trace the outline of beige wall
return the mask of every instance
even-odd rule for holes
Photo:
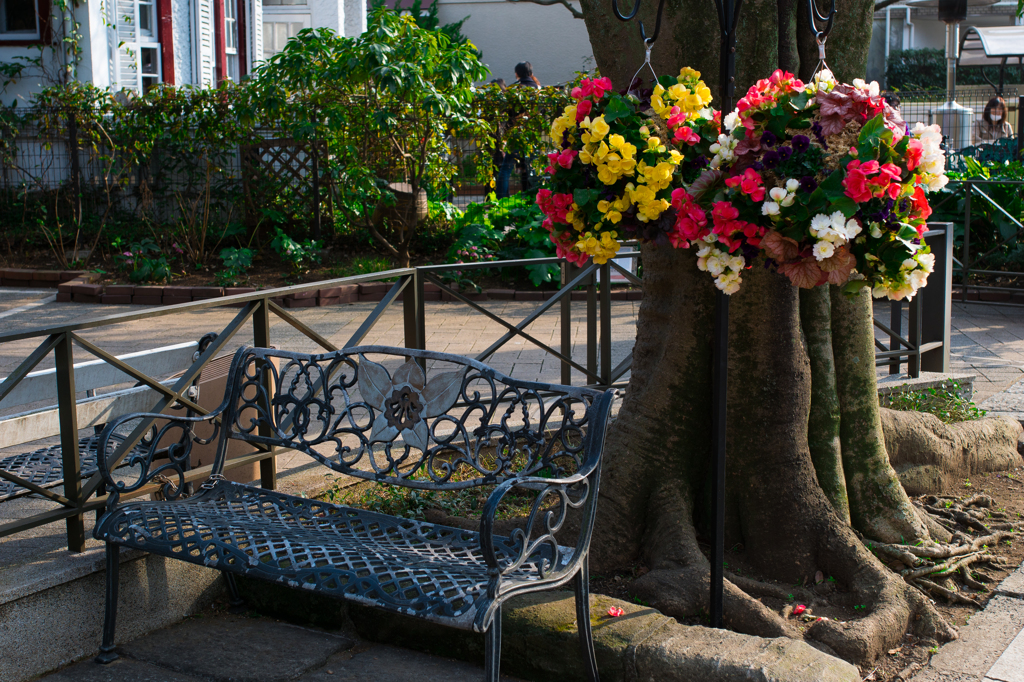
[[[463,32],[483,54],[483,60],[493,72],[490,78],[503,78],[510,83],[515,80],[514,67],[517,62],[528,61],[533,65],[535,75],[543,85],[558,84],[572,79],[575,72],[594,69],[592,51],[584,22],[574,18],[564,6],[542,6],[527,2],[513,3],[506,0],[439,0],[439,18],[442,24],[454,22],[470,16],[463,26]]]

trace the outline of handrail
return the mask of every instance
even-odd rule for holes
[[[953,181],[962,187],[964,192],[963,225],[963,235],[961,251],[956,261],[956,271],[959,276],[960,302],[965,303],[975,300],[980,301],[982,292],[998,292],[1004,294],[1024,293],[1024,287],[996,286],[971,282],[973,276],[1024,277],[1024,272],[1010,270],[1000,271],[984,269],[977,267],[986,259],[1001,248],[1014,241],[1019,241],[1024,234],[1024,224],[981,189],[977,185],[1007,185],[1024,186],[1024,181],[973,179],[968,179]],[[986,202],[1013,224],[1017,228],[1014,234],[1001,239],[996,245],[980,255],[972,258],[971,247],[972,202],[975,196]],[[991,305],[1024,305],[1024,299],[1013,301],[982,301]],[[972,290],[976,295],[975,299],[968,298]]]

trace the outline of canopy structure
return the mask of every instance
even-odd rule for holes
[[[999,68],[999,78],[998,91],[1002,93],[1006,66],[1016,66],[1024,71],[1024,26],[1004,26],[982,27],[970,26],[965,29],[961,38],[957,67],[980,67],[993,66]],[[995,88],[996,86],[982,71],[986,78]]]

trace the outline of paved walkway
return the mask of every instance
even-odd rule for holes
[[[247,682],[478,682],[483,679],[483,666],[385,645],[362,641],[352,633],[337,633],[291,625],[267,618],[239,616],[207,612],[187,619],[181,623],[146,635],[119,647],[120,659],[105,666],[88,659],[41,678],[41,682],[232,682],[240,680]],[[502,675],[502,682],[516,682],[517,678]]]

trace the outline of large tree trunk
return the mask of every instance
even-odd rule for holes
[[[908,629],[940,640],[956,636],[920,593],[882,565],[863,544],[856,533],[884,542],[931,542],[927,525],[916,514],[886,456],[876,396],[870,300],[867,295],[850,299],[825,287],[803,293],[759,262],[744,274],[743,289],[732,297],[729,364],[726,546],[764,579],[806,584],[819,571],[833,578],[849,603],[868,605],[868,615],[845,626],[821,620],[804,632],[753,597],[772,594],[773,586],[733,575],[726,585],[725,618],[728,627],[759,636],[805,636],[858,663],[868,662],[898,642]],[[709,564],[697,538],[709,539],[711,335],[715,296],[710,276],[697,270],[693,252],[643,246],[644,288],[629,388],[611,433],[592,554],[596,572],[620,570],[639,562],[648,569],[630,588],[666,614],[684,618],[708,609]],[[805,2],[745,0],[738,32],[737,96],[779,64],[809,77],[817,62],[817,49],[807,28]],[[667,0],[661,35],[652,57],[657,73],[676,73],[684,64],[697,68],[716,92],[719,30],[712,1]],[[624,90],[643,55],[637,26],[616,21],[606,0],[582,0],[599,70]],[[871,0],[840,0],[829,62],[841,79],[862,76],[870,30]],[[640,9],[649,33],[654,30],[656,2]]]

